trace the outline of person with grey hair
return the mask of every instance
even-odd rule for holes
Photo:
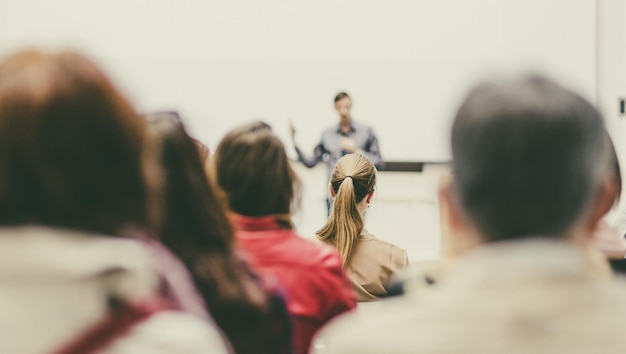
[[[543,77],[532,76],[519,79],[484,83],[472,90],[459,109],[454,120],[451,137],[453,178],[439,188],[440,199],[449,207],[448,223],[455,243],[463,246],[463,251],[454,268],[428,295],[411,292],[367,311],[346,316],[322,330],[314,342],[314,353],[623,353],[623,329],[626,325],[626,285],[620,280],[612,280],[607,262],[593,245],[593,234],[604,212],[614,201],[616,185],[611,173],[611,160],[602,117],[592,105],[576,94]]]

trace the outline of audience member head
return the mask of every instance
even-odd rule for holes
[[[478,233],[484,242],[535,236],[565,237],[580,233],[589,234],[602,215],[606,205],[614,202],[614,187],[609,149],[602,116],[592,105],[576,94],[545,78],[533,76],[522,79],[481,84],[472,90],[459,109],[454,120],[451,137],[453,162],[453,187],[442,188],[442,193],[456,205],[454,224],[458,226],[465,224]]]
[[[208,181],[204,168],[204,158],[201,151],[197,145],[197,141],[188,135],[178,115],[170,112],[160,112],[148,116],[150,128],[163,170],[163,206],[161,230],[161,241],[182,258],[186,259],[188,255],[195,254],[198,249],[211,251],[217,253],[227,253],[232,252],[233,237],[230,225],[214,191]]]
[[[148,114],[147,117],[150,120],[158,120],[162,118],[165,119],[176,120],[180,121],[180,114],[176,111],[159,111]],[[203,143],[201,141],[191,137],[191,138],[196,146],[200,155],[201,160],[204,162],[208,161],[210,153],[210,149]]]
[[[282,142],[272,131],[271,127],[266,123],[258,121],[238,127],[226,134],[218,146],[212,159],[216,181],[218,185],[224,192],[228,207],[235,213],[250,217],[273,216],[286,227],[291,227],[290,215],[293,204],[299,201],[300,182],[290,164]]]
[[[360,154],[348,154],[339,159],[332,173],[330,183],[330,192],[333,199],[333,205],[328,222],[317,233],[318,238],[335,246],[341,255],[344,267],[348,265],[364,226],[363,215],[374,193],[376,182],[376,168],[366,157]]]
[[[23,51],[5,58],[0,64],[0,225],[37,224],[114,234],[126,227],[149,227],[148,199],[150,194],[144,174],[145,123],[99,68],[87,58],[74,52],[64,52],[51,54],[35,51]]]
[[[161,241],[180,258],[190,271],[197,287],[200,291],[213,318],[227,336],[237,352],[247,353],[259,351],[265,344],[264,331],[258,330],[266,316],[266,296],[253,280],[244,265],[235,253],[233,231],[215,192],[206,175],[204,165],[205,158],[197,147],[197,141],[188,135],[183,124],[177,115],[169,113],[161,113],[148,116],[157,152],[164,169],[164,206],[160,237]]]

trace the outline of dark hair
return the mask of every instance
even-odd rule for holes
[[[267,346],[267,334],[263,329],[267,314],[267,299],[264,293],[257,285],[246,265],[235,253],[233,231],[213,189],[205,174],[204,163],[192,138],[187,134],[183,125],[177,117],[162,114],[151,117],[151,129],[154,135],[164,169],[164,218],[160,235],[161,242],[176,254],[188,268],[213,318],[229,339],[238,353],[262,353]]]
[[[253,217],[273,215],[286,226],[291,226],[289,217],[292,205],[299,200],[300,182],[292,168],[286,154],[284,146],[280,140],[272,131],[270,126],[263,122],[253,122],[239,127],[227,133],[218,146],[212,160],[215,167],[216,181],[225,193],[229,208],[236,213]]]
[[[0,225],[36,224],[79,229],[95,232],[114,234],[126,226],[149,227],[149,192],[144,173],[145,122],[114,87],[102,71],[86,57],[73,52],[50,54],[34,51],[26,51],[9,56],[0,63]]]
[[[482,84],[471,91],[456,114],[451,135],[455,190],[460,204],[468,216],[487,240],[509,239],[530,236],[562,236],[589,206],[604,181],[611,172],[603,120],[599,112],[583,98],[542,77],[532,76],[523,79]]]
[[[342,91],[338,93],[337,93],[334,99],[334,103],[336,103],[341,100],[345,98],[351,99],[351,98],[348,94],[348,93]]]
[[[180,115],[177,111],[171,110],[167,110],[163,111],[158,111],[146,114],[146,119],[153,121],[162,119],[178,121],[180,124],[181,120]],[[206,162],[210,154],[210,149],[203,143],[201,141],[190,136],[197,148],[200,156],[201,160]]]
[[[364,225],[363,219],[356,205],[375,189],[376,181],[376,169],[372,162],[360,154],[348,154],[338,160],[332,173],[330,182],[335,195],[332,211],[327,222],[320,230],[316,232],[317,238],[333,245],[339,252],[342,258],[344,268],[349,265],[352,255],[355,250]]]

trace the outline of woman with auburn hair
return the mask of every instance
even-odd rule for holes
[[[170,113],[149,115],[151,129],[164,170],[164,209],[160,237],[161,241],[180,258],[190,271],[212,317],[228,338],[237,354],[292,353],[291,323],[282,294],[271,282],[254,274],[245,261],[236,253],[232,228],[216,195],[206,176],[204,166],[208,149],[189,136],[178,116]]]
[[[150,233],[153,228],[153,189],[146,176],[155,165],[146,157],[147,125],[95,64],[80,54],[69,52],[49,54],[35,51],[13,54],[0,62],[0,286],[2,290],[0,327],[7,329],[0,344],[0,353],[109,354],[132,353],[225,353],[226,349],[218,331],[207,322],[195,316],[175,310],[179,304],[164,297],[161,278],[155,268],[151,248],[135,236]]]
[[[374,236],[365,229],[363,216],[373,197],[376,184],[376,168],[366,157],[360,154],[349,154],[339,159],[331,176],[329,188],[333,201],[331,213],[327,222],[316,234],[318,239],[335,247],[340,253],[343,265],[357,295],[359,302],[370,301],[386,296],[392,276],[407,266],[408,260],[406,251]]]
[[[275,277],[286,293],[287,307],[294,321],[294,344],[296,354],[307,353],[313,334],[330,319],[337,315],[355,307],[354,295],[349,281],[341,268],[341,259],[332,248],[303,239],[295,233],[291,219],[291,206],[297,198],[300,183],[291,167],[282,143],[267,124],[259,121],[238,127],[226,134],[218,146],[211,160],[213,165],[211,171],[218,186],[222,189],[226,203],[231,212],[230,219],[235,228],[235,237],[238,246],[247,253],[252,265],[262,274]]]

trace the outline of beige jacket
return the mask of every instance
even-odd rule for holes
[[[403,269],[408,265],[408,259],[407,252],[403,249],[377,238],[364,229],[356,249],[353,255],[349,266],[345,271],[351,281],[359,302],[373,301],[386,295],[388,286],[392,276]]]
[[[150,257],[144,244],[134,240],[86,234],[80,232],[39,227],[17,227],[13,228],[0,228],[0,322],[0,354],[41,354],[53,352],[77,337],[83,331],[91,327],[106,316],[108,298],[112,296],[131,302],[154,296],[158,286],[157,277],[152,267]],[[227,349],[214,325],[190,314],[173,311],[164,311],[135,326],[129,333],[98,354],[174,354],[225,353]]]
[[[531,353],[535,354],[574,353],[625,353],[624,332],[626,325],[626,284],[620,279],[611,279],[605,264],[601,268],[593,251],[564,242],[536,239],[527,241],[503,242],[481,247],[464,256],[453,273],[426,294],[408,294],[398,299],[376,304],[378,308],[373,308],[343,317],[323,329],[314,341],[315,353],[468,353],[472,354]]]

